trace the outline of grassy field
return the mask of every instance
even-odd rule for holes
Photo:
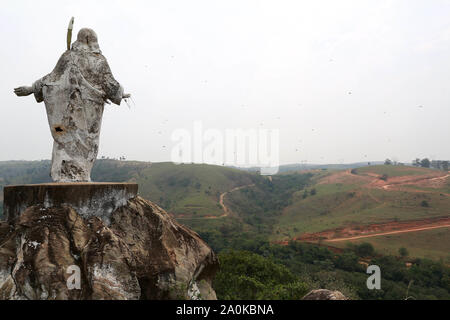
[[[346,224],[357,224],[374,222],[377,220],[383,220],[380,217],[367,215],[366,212],[375,209],[381,205],[373,199],[366,193],[358,192],[358,188],[353,188],[349,186],[336,186],[336,191],[333,193],[330,186],[325,186],[318,185],[316,188],[316,195],[308,197],[304,199],[297,195],[293,204],[285,209],[276,228],[274,239],[279,240],[287,238],[291,238],[303,233],[318,232],[324,230],[336,228]]]
[[[316,195],[295,201],[292,205],[285,209],[283,214],[280,218],[277,227],[278,233],[275,234],[275,239],[291,238],[302,233],[316,232],[348,225],[364,225],[383,222],[411,220],[438,217],[446,215],[450,206],[450,201],[449,197],[432,194],[423,194],[377,190],[362,190],[354,189],[323,194],[319,185]],[[420,203],[424,200],[429,203],[431,207],[422,207]]]
[[[229,168],[217,166],[194,164],[186,164],[176,165],[172,163],[156,163],[140,171],[135,180],[139,185],[140,195],[159,204],[167,210],[176,215],[191,216],[197,217],[206,216],[218,216],[223,214],[223,210],[219,203],[220,194],[225,192],[235,187],[244,185],[251,184],[256,174],[244,172]]]
[[[411,176],[427,174],[432,172],[430,169],[418,167],[406,166],[382,165],[375,166],[369,166],[356,169],[358,174],[366,174],[370,173],[380,175],[386,174],[390,177],[405,176]]]
[[[365,225],[383,222],[411,220],[446,216],[450,216],[450,196],[439,192],[443,189],[422,188],[421,192],[417,192],[418,187],[411,188],[411,191],[386,190],[369,187],[371,177],[360,177],[369,172],[379,174],[386,173],[391,176],[430,174],[437,173],[433,170],[421,168],[397,166],[371,166],[357,169],[358,175],[335,173],[325,176],[315,185],[307,189],[316,189],[316,194],[303,197],[305,191],[300,191],[294,194],[293,203],[285,209],[274,229],[273,240],[285,240],[299,235],[303,233],[311,233],[351,225]],[[429,207],[421,205],[425,201]]]
[[[407,248],[410,257],[426,258],[436,260],[440,260],[450,264],[450,228],[443,228],[401,234],[380,236],[349,241],[327,243],[325,240],[323,244],[328,244],[334,247],[345,248],[349,243],[360,244],[366,242],[371,243],[374,247],[376,251],[384,255],[399,255],[399,249],[402,247]]]
[[[427,187],[421,187],[420,189],[424,191],[426,191],[438,193],[450,194],[450,179],[448,179],[446,184],[442,185],[442,186],[437,188]],[[417,189],[417,186],[413,185],[406,185],[402,187],[405,189],[413,190]]]

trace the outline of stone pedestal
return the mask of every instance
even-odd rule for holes
[[[71,207],[82,216],[86,218],[96,216],[100,218],[109,224],[111,213],[118,208],[126,205],[128,200],[137,196],[138,189],[138,185],[133,183],[96,183],[53,183],[29,185],[24,185],[8,186],[4,187],[4,214],[8,222],[13,222],[26,208],[36,205],[41,205],[47,208],[54,207],[58,207],[66,205]]]

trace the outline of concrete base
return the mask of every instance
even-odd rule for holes
[[[82,216],[86,218],[97,216],[109,224],[111,213],[118,208],[127,204],[128,200],[137,196],[138,189],[138,185],[133,183],[46,183],[48,184],[24,185],[8,186],[4,187],[4,214],[8,222],[12,222],[27,208],[34,205],[41,205],[47,208],[65,205],[70,206]]]

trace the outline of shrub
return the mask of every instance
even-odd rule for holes
[[[424,207],[429,207],[429,203],[425,200],[424,199],[421,203],[421,206]]]
[[[372,245],[372,244],[365,242],[356,247],[355,250],[358,256],[365,257],[370,256],[374,254],[374,249]]]
[[[402,246],[399,250],[399,252],[400,256],[405,257],[409,255],[409,253],[407,249],[403,247]]]

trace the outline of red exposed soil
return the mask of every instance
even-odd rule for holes
[[[332,242],[354,240],[361,238],[380,236],[385,235],[420,231],[439,228],[450,227],[450,217],[442,217],[440,218],[433,218],[407,221],[382,223],[360,226],[348,226],[316,233],[306,233],[294,239],[300,241],[313,242],[321,240]]]
[[[427,193],[439,193],[442,195],[450,196],[450,194],[432,190],[414,189],[414,187],[421,188],[439,188],[445,186],[447,180],[450,176],[449,172],[436,171],[421,175],[416,175],[389,177],[386,181],[381,179],[381,175],[373,173],[357,174],[352,174],[350,170],[335,173],[320,179],[319,184],[329,184],[342,183],[361,184],[361,188],[403,191]],[[321,240],[332,242],[352,240],[363,238],[385,235],[419,231],[439,228],[450,227],[450,216],[445,217],[426,219],[397,222],[391,222],[357,226],[353,225],[315,233],[308,233],[293,239],[300,241],[315,242]],[[367,194],[377,202],[383,203],[369,192]]]
[[[428,174],[402,176],[388,177],[387,181],[382,180],[381,175],[374,173],[356,174],[352,174],[350,169],[332,174],[321,179],[318,184],[325,184],[348,183],[352,184],[359,183],[363,184],[363,186],[370,188],[375,188],[387,190],[396,189],[400,189],[400,187],[404,185],[431,188],[438,188],[443,187],[450,176],[449,172],[438,171],[427,173]],[[426,192],[428,191],[416,190],[422,192]]]
[[[411,186],[433,188],[439,188],[444,186],[447,178],[450,176],[449,174],[444,174],[440,172],[430,174],[417,176],[405,176],[388,178],[388,181],[384,181],[380,179],[374,180],[371,184],[371,186],[384,189],[384,190],[399,189],[399,187],[407,185]],[[415,191],[420,191],[419,189]]]

